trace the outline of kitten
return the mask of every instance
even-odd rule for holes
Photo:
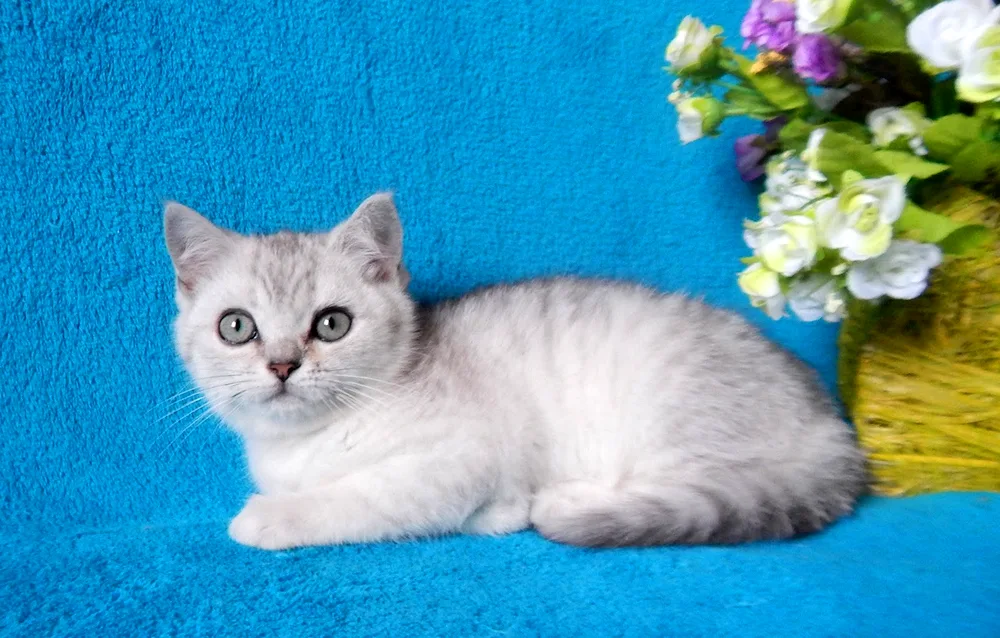
[[[172,202],[165,209],[165,236],[176,273],[176,345],[187,369],[216,413],[243,437],[251,473],[259,489],[228,527],[233,540],[265,549],[384,540],[459,532],[498,535],[533,527],[548,539],[581,546],[725,543],[784,538],[817,530],[851,510],[865,483],[863,458],[850,431],[807,369],[739,318],[695,301],[623,283],[558,278],[490,288],[431,307],[418,307],[406,291],[408,276],[402,264],[402,231],[391,195],[378,194],[365,201],[351,217],[328,233],[244,237],[216,227],[196,212]]]

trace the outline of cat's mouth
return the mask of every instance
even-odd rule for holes
[[[295,394],[292,391],[286,384],[283,384],[264,399],[264,403],[285,403],[296,400],[300,398]]]

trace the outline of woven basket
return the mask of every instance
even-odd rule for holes
[[[941,491],[1000,491],[1000,241],[994,240],[972,254],[947,258],[935,273],[928,291],[916,300],[885,303],[879,306],[854,302],[840,332],[839,380],[845,405],[856,426],[860,442],[868,452],[876,492],[887,495],[905,495]],[[960,185],[944,188],[925,206],[959,220],[980,222],[995,230],[1000,228],[1000,203]]]

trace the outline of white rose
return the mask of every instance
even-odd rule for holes
[[[796,30],[800,33],[818,33],[830,31],[845,24],[853,8],[854,0],[796,0]]]
[[[810,170],[808,166],[790,151],[769,160],[766,169],[765,191],[759,198],[760,209],[765,215],[781,217],[785,215],[802,211],[815,202],[831,194],[832,188],[823,181],[822,175]]]
[[[768,269],[759,263],[751,265],[738,276],[738,283],[742,291],[749,296],[753,306],[762,309],[773,319],[778,319],[784,316],[785,297],[781,291],[779,275],[775,272]]]
[[[682,72],[694,69],[701,65],[703,57],[713,46],[715,38],[719,32],[718,28],[709,29],[698,19],[688,15],[681,22],[674,38],[669,44],[666,50],[665,58],[674,72]]]
[[[677,129],[681,142],[685,144],[701,138],[706,134],[714,134],[724,117],[722,103],[710,97],[689,97],[676,100],[675,105],[678,114]]]
[[[981,29],[970,39],[964,52],[964,58],[961,65],[956,83],[957,94],[960,98],[970,102],[981,103],[1000,99],[1000,26],[993,25]],[[993,23],[1000,14],[999,8],[993,15]]]
[[[704,137],[703,126],[703,117],[701,113],[690,104],[690,100],[679,103],[676,107],[678,115],[677,126],[677,130],[681,143],[686,144]]]
[[[989,21],[994,8],[992,0],[948,0],[932,7],[918,15],[907,27],[907,41],[910,47],[933,66],[943,69],[954,69],[959,67],[963,60],[963,50],[968,40]]]
[[[927,155],[927,150],[923,144],[922,133],[932,122],[913,110],[896,107],[885,107],[871,111],[866,118],[866,122],[873,135],[873,141],[876,146],[883,147],[888,147],[897,139],[902,138],[908,142],[911,149],[917,155]]]
[[[811,218],[803,216],[791,216],[777,223],[773,217],[766,217],[758,222],[746,222],[744,236],[746,243],[753,249],[755,254],[768,269],[785,276],[791,276],[806,268],[810,267],[815,263],[818,247],[815,223]]]
[[[938,246],[907,240],[899,240],[892,243],[886,252],[877,258],[852,265],[847,275],[847,288],[856,298],[868,300],[886,296],[898,299],[912,299],[923,293],[926,288],[930,270],[941,264],[942,252]]]
[[[839,249],[842,257],[849,261],[863,261],[884,254],[892,239],[892,224],[899,219],[906,204],[905,183],[894,175],[882,178],[858,180],[845,186],[838,195],[821,202],[816,206],[816,218],[820,241],[826,247]]]
[[[793,284],[789,290],[788,299],[790,308],[801,320],[810,322],[822,319],[828,322],[837,322],[844,318],[846,307],[846,298],[836,279],[829,276],[816,274],[806,277]]]

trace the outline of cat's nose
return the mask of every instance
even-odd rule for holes
[[[299,368],[301,364],[299,361],[288,361],[284,362],[272,362],[267,365],[269,369],[280,381],[285,382],[295,370]]]

